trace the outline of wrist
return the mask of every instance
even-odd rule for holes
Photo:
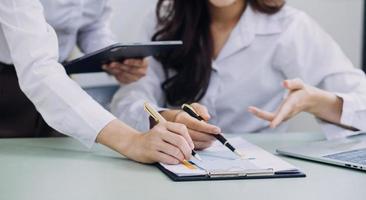
[[[106,146],[128,157],[129,151],[134,142],[131,141],[133,141],[137,138],[139,134],[138,135],[139,132],[120,121],[116,119],[106,125],[100,132],[97,137],[96,142],[97,142]]]
[[[324,97],[327,96],[323,94],[323,91],[316,88],[311,88],[311,90],[309,93],[308,91],[309,97],[306,101],[307,107],[306,105],[305,111],[316,116],[317,116],[321,109],[321,105],[324,104]]]
[[[313,105],[309,110],[309,114],[310,113],[319,118],[333,123],[340,123],[340,119],[342,114],[343,104],[343,99],[332,93],[322,90],[316,88],[317,92],[314,95],[312,99]]]

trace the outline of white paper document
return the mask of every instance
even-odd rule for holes
[[[240,158],[226,147],[217,141],[209,148],[205,150],[196,152],[201,156],[202,160],[201,162],[193,157],[190,161],[193,166],[188,166],[184,164],[174,165],[170,165],[160,164],[165,168],[178,176],[190,176],[214,174],[223,174],[232,173],[243,174],[251,172],[273,173],[298,171],[298,169],[292,165],[284,161],[272,154],[248,142],[242,138],[236,138],[228,139],[231,144],[245,155],[244,159]]]

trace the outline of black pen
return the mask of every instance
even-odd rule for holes
[[[162,122],[166,122],[166,121],[163,116],[159,115],[161,114],[155,110],[149,103],[145,102],[144,105],[144,109],[150,116],[151,117],[158,123]],[[201,161],[202,161],[201,157],[193,150],[192,149],[191,155],[195,157],[197,159]]]
[[[245,157],[243,156],[245,155],[231,145],[225,137],[221,134],[215,134],[217,135],[213,135],[216,139],[220,141],[222,144],[228,148],[237,155],[241,158]],[[181,109],[190,115],[190,116],[195,118],[200,121],[205,121],[195,110],[193,107],[187,104],[183,104],[181,108],[183,108]]]

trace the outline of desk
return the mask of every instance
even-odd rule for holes
[[[354,200],[366,198],[366,173],[344,168],[283,157],[287,161],[299,167],[307,174],[306,178],[252,180],[218,181],[210,182],[173,182],[156,168],[152,166],[139,164],[128,160],[109,150],[104,147],[97,145],[90,151],[86,150],[75,140],[68,138],[48,138],[44,139],[0,139],[0,200],[23,200],[27,199],[48,200],[87,199],[85,200],[104,199],[154,199],[161,200],[198,199],[202,200],[231,199],[277,199],[281,200],[322,199],[342,200],[349,199]],[[323,139],[320,134],[290,133],[286,134],[248,134],[243,137],[269,151],[274,152],[275,148]]]

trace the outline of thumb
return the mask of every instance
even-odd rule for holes
[[[305,85],[302,80],[297,78],[298,79],[294,79],[288,80],[283,81],[283,87],[284,87],[289,90],[298,90],[303,89]]]

